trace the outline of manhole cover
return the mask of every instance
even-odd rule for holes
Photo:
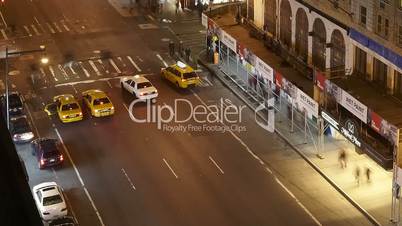
[[[149,24],[141,24],[137,25],[141,28],[139,29],[156,29],[159,27],[153,24],[147,23]]]
[[[20,71],[16,70],[12,70],[14,71],[10,71],[8,74],[11,76],[17,75],[20,74]]]

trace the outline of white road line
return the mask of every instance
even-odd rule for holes
[[[236,135],[233,131],[229,130],[229,132],[253,157],[262,164],[263,164],[263,166],[267,171],[272,173],[272,172],[266,164],[255,154],[241,138]],[[321,226],[321,224],[311,213],[307,208],[303,206],[303,205],[287,188],[274,176],[278,183],[288,192],[290,196],[296,200],[296,201],[301,207],[313,220],[316,224]],[[199,96],[199,95],[192,90],[191,91],[193,94],[203,105],[208,106]],[[208,107],[207,109],[211,112],[211,111]],[[221,122],[221,124],[225,125],[225,124]]]
[[[164,60],[159,54],[156,54],[156,55],[163,63],[165,67],[168,67],[168,65]]]
[[[137,70],[137,71],[141,72],[142,71],[138,66],[133,60],[131,57],[132,56],[127,56],[127,58],[131,63]]]
[[[204,80],[212,86],[213,86],[213,83],[206,77],[201,78]]]
[[[86,77],[90,77],[90,74],[83,65],[84,64],[80,61],[78,62],[80,66],[84,72],[86,76]]]
[[[38,137],[39,139],[40,137],[40,135],[36,125],[34,122],[30,109],[26,103],[24,103],[26,110],[27,108],[28,115],[31,121],[36,133]]]
[[[33,36],[32,35],[29,29],[25,24],[24,26],[23,26],[25,30],[28,34],[29,36]]]
[[[57,82],[58,80],[55,75],[55,74],[54,70],[52,66],[49,66],[49,70],[51,73],[55,81]]]
[[[74,85],[71,85],[71,86],[76,94],[78,93],[78,92]]]
[[[8,27],[8,26],[5,20],[1,11],[0,10],[0,15],[3,22],[6,28]]]
[[[40,35],[41,35],[33,23],[31,26],[35,33],[35,34],[39,36]]]
[[[218,169],[223,175],[224,173],[224,172],[221,168],[211,156],[209,156],[209,158]]]
[[[113,76],[115,77],[110,77],[100,78],[96,80],[91,79],[87,80],[83,80],[74,82],[68,82],[57,84],[56,83],[55,87],[68,86],[74,84],[86,84],[95,82],[100,81],[106,81],[108,80],[119,79],[127,76]],[[137,74],[140,76],[148,76],[153,75],[155,74],[149,73],[145,73],[143,74]]]
[[[112,65],[118,74],[121,74],[121,71],[120,70],[112,59],[109,59],[110,64]]]
[[[175,177],[177,180],[178,178],[178,176],[177,175],[168,163],[165,159],[164,157],[163,160],[172,173]]]
[[[143,60],[140,56],[136,56],[137,59],[141,62],[143,62]]]
[[[89,200],[96,214],[101,225],[101,226],[105,226],[105,225],[95,204],[85,185],[81,176],[68,150],[64,143],[64,142],[57,128],[54,128],[55,131],[65,152],[66,153],[68,158],[71,163],[76,174],[85,192],[85,193]]]
[[[71,62],[68,66],[71,71],[74,75],[78,75],[77,74],[73,68],[72,65],[72,64]]]
[[[116,58],[123,64],[123,67],[126,67],[127,66],[124,62],[122,58],[122,57],[121,58],[120,56]]]
[[[135,190],[136,190],[136,188],[132,182],[132,181],[128,175],[127,174],[125,170],[124,169],[123,167],[122,169],[121,169],[126,178],[130,184],[132,189]]]
[[[34,19],[37,24],[40,25],[40,24],[37,18],[34,16]]]
[[[102,60],[100,59],[98,59],[98,63],[101,64],[102,68],[104,69],[107,74],[111,73],[109,71],[109,70],[106,69],[104,65]]]
[[[62,32],[63,32],[56,22],[53,22],[54,26],[56,27],[57,31],[61,33]]]
[[[88,61],[91,66],[95,72],[98,76],[101,76],[101,74],[97,68],[92,60],[90,60]]]
[[[8,40],[8,35],[7,37],[6,33],[4,29],[1,29],[1,32],[5,40]]]
[[[147,17],[148,15],[148,19],[149,17],[153,22],[155,20],[152,16],[148,14]]]
[[[41,66],[39,69],[41,73],[43,79],[44,79],[46,85],[47,82],[46,75],[44,70]]]
[[[64,20],[62,20],[60,21],[62,25],[66,31],[70,31],[69,27],[67,26]]]
[[[52,34],[55,34],[56,33],[54,29],[52,27],[47,21],[46,24]]]
[[[124,102],[123,105],[127,111],[128,113],[129,111],[129,110],[126,104]]]
[[[316,224],[320,226],[322,225],[313,215],[303,204],[299,201],[287,187],[283,185],[281,181],[277,178],[275,177],[276,182],[290,195],[303,210],[311,217]]]
[[[106,81],[110,88],[113,88],[109,80],[106,80]]]
[[[78,220],[74,211],[72,207],[71,202],[70,202],[68,197],[64,191],[64,197],[66,200],[68,204],[69,208],[70,209],[75,221],[76,221],[77,224],[79,224]],[[53,167],[52,169],[56,178],[58,178],[58,177]]]
[[[62,73],[66,81],[67,79],[68,81],[68,76],[66,72],[61,64],[58,64],[58,67],[59,69]]]

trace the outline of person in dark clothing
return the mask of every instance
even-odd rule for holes
[[[190,61],[190,56],[191,52],[190,48],[186,48],[185,51],[185,55],[187,63],[188,62]]]
[[[174,56],[174,50],[175,46],[174,48],[174,43],[175,42],[171,41],[169,43],[169,53],[171,57]]]

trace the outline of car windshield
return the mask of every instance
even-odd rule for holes
[[[69,103],[71,104],[67,104],[63,105],[61,110],[63,111],[67,111],[72,110],[80,108],[79,107],[77,103]]]
[[[23,133],[27,132],[31,132],[29,130],[29,125],[26,118],[19,118],[14,121],[12,121],[12,132],[15,134]]]
[[[99,105],[107,104],[110,103],[110,100],[106,97],[102,98],[99,98],[94,100],[93,104],[94,106]]]
[[[192,78],[197,77],[197,74],[194,72],[186,72],[188,73],[183,73],[183,79],[188,79]]]
[[[152,84],[149,82],[141,82],[143,83],[138,83],[137,88],[140,89],[145,88],[152,87]]]
[[[43,154],[45,158],[56,155],[58,154],[56,142],[55,140],[45,140],[40,143],[40,145],[42,150],[44,150],[44,154]]]
[[[62,202],[63,201],[60,195],[53,195],[55,196],[44,197],[43,202],[43,206],[47,206],[57,204]]]
[[[9,107],[11,108],[15,108],[22,107],[22,103],[20,99],[18,94],[12,94],[10,95],[9,96]]]

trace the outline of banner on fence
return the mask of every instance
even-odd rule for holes
[[[354,115],[366,124],[367,122],[367,107],[355,98],[345,91],[342,90],[342,96],[340,104],[348,110]]]
[[[229,48],[236,53],[237,49],[236,39],[235,39],[227,33],[226,32],[222,30],[221,33],[221,41]]]
[[[263,61],[260,58],[256,57],[256,65],[255,67],[258,72],[266,79],[267,79],[272,82],[273,82],[273,69],[269,66]]]
[[[208,28],[208,16],[206,14],[202,13],[202,25],[206,28]]]
[[[318,114],[319,110],[318,109],[319,107],[317,102],[301,90],[297,88],[296,87],[297,93],[296,91],[296,96],[295,100],[296,102],[296,106],[299,111],[304,112],[308,115],[309,118],[312,118],[312,116],[318,118]]]

